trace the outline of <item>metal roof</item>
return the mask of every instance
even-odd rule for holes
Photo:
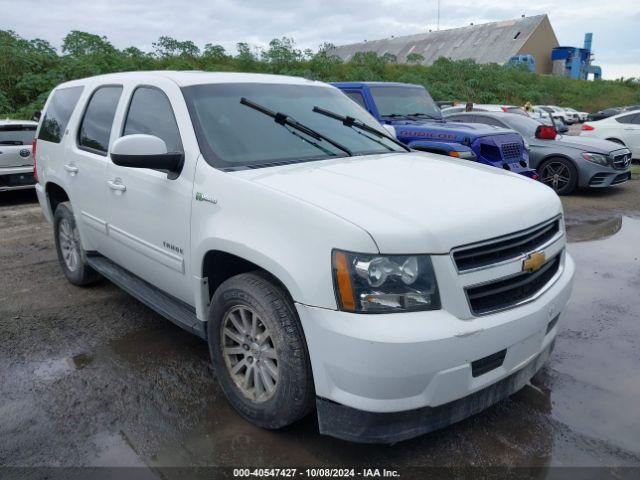
[[[472,59],[479,63],[505,63],[511,57],[517,54],[540,24],[547,19],[547,15],[538,15],[512,20],[494,22],[412,35],[389,38],[341,46],[337,46],[333,52],[345,61],[349,61],[356,52],[375,52],[380,55],[387,53],[394,55],[399,63],[406,63],[406,57],[411,53],[417,53],[424,57],[423,65],[429,65],[442,56],[453,60]]]

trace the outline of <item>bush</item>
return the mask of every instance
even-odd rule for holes
[[[113,72],[162,69],[254,72],[293,75],[327,81],[395,81],[424,85],[436,100],[451,100],[524,105],[527,101],[537,104],[555,104],[593,111],[612,106],[640,103],[640,79],[591,82],[531,73],[522,68],[506,68],[496,64],[477,64],[470,60],[452,61],[442,57],[429,67],[419,64],[422,60],[418,54],[411,56],[409,64],[398,64],[393,54],[380,56],[374,53],[357,53],[347,64],[332,53],[334,48],[331,44],[322,44],[317,52],[298,50],[291,38],[273,39],[267,49],[257,49],[244,42],[237,43],[237,55],[229,55],[221,45],[207,44],[202,52],[193,42],[177,40],[164,35],[153,44],[154,53],[144,52],[133,46],[119,51],[105,37],[73,30],[64,39],[60,55],[47,41],[39,39],[25,40],[12,31],[0,31],[0,116],[31,117],[34,110],[41,109],[51,89],[61,82],[83,77]]]

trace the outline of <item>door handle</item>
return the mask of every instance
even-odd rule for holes
[[[77,174],[79,170],[77,167],[71,164],[65,164],[63,168],[73,176]]]
[[[125,185],[121,183],[120,179],[115,179],[117,180],[108,180],[108,184],[110,188],[111,189],[117,192],[124,192],[126,191],[126,187]]]

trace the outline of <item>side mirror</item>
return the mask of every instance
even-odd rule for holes
[[[167,152],[167,148],[165,142],[161,139],[155,136],[142,134],[134,134],[121,137],[115,141],[111,149],[110,155],[114,164],[125,167],[134,168],[142,168],[159,170],[168,172],[168,178],[176,178],[181,170],[184,158],[183,153],[173,152]]]
[[[543,139],[554,140],[557,135],[557,131],[555,127],[547,125],[539,125],[536,130],[535,137],[539,139]]]

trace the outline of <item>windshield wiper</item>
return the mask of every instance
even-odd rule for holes
[[[340,115],[314,105],[313,112],[321,114],[328,117],[342,122],[346,126],[352,128],[356,128],[375,135],[381,138],[387,139],[407,151],[411,151],[408,147],[389,135],[384,133],[377,129],[372,127],[353,117]],[[388,148],[390,147],[381,144]]]
[[[442,117],[436,117],[436,116],[421,112],[417,112],[419,113],[411,113],[406,115],[406,116],[411,117],[424,117],[435,120],[442,120]]]
[[[273,118],[276,123],[285,127],[290,127],[303,133],[316,140],[322,140],[327,142],[345,153],[349,156],[353,156],[351,150],[328,137],[301,123],[289,116],[281,112],[275,112],[247,99],[242,96],[240,103],[268,116]],[[321,149],[326,152],[326,150],[314,142],[308,142],[311,144]]]

